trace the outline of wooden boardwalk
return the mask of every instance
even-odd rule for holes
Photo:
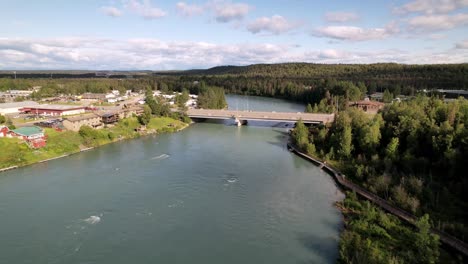
[[[250,120],[268,121],[289,122],[297,122],[300,118],[305,123],[325,124],[333,122],[334,118],[334,114],[310,113],[296,112],[272,112],[250,111],[221,110],[211,109],[190,109],[187,111],[187,115],[192,118],[215,119],[227,119]]]
[[[386,211],[413,225],[418,218],[406,211],[392,205],[385,200],[357,185],[347,180],[343,174],[342,174],[336,169],[318,159],[309,156],[303,153],[293,146],[292,144],[288,143],[288,149],[305,159],[310,161],[317,165],[333,177],[336,183],[342,188],[354,191],[355,193],[377,205]],[[468,257],[468,245],[455,237],[437,229],[431,228],[431,232],[439,236],[440,241]]]

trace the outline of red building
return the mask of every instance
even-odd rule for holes
[[[4,126],[0,126],[0,137],[7,137],[9,131],[8,127]]]
[[[359,108],[363,110],[364,112],[375,113],[376,113],[385,106],[385,104],[380,102],[375,101],[371,101],[367,98],[364,100],[352,102],[349,103],[349,106]]]
[[[36,106],[32,106],[26,107],[19,109],[20,111],[25,113],[34,115],[53,116],[57,116],[72,115],[85,113],[85,111],[86,107],[82,106],[59,105],[38,105]]]
[[[12,135],[22,139],[31,147],[34,148],[40,148],[46,146],[46,137],[43,130],[40,127],[34,126],[30,127],[21,127],[17,129],[11,131]]]

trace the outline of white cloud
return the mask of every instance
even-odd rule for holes
[[[396,8],[395,7],[395,12],[400,14],[417,13],[423,13],[428,15],[439,14],[446,14],[468,6],[468,0],[414,0],[404,5]]]
[[[437,30],[442,30],[451,29],[457,27],[463,26],[468,24],[468,13],[466,14],[446,15],[421,16],[418,16],[410,19],[408,23],[411,29],[416,30],[426,31]]]
[[[447,36],[444,34],[432,34],[428,36],[428,39],[432,40],[436,40],[445,39]]]
[[[446,30],[462,26],[468,25],[468,14],[458,14],[454,15],[439,15],[417,16],[409,19],[408,22],[409,29],[412,31],[421,32],[425,32],[442,30]]]
[[[139,15],[146,19],[155,19],[163,17],[167,15],[167,13],[163,10],[159,8],[155,7],[153,7],[150,1],[151,0],[142,0],[141,2],[137,0],[129,0],[125,2],[124,7],[130,11]]]
[[[398,28],[395,23],[390,23],[384,28],[363,28],[351,26],[329,26],[318,28],[311,34],[318,37],[324,37],[336,39],[340,40],[357,41],[363,41],[383,39],[387,38],[399,32]]]
[[[355,21],[359,19],[359,15],[353,12],[329,12],[325,14],[324,19],[328,22],[336,22],[340,23],[344,22]]]
[[[269,32],[275,34],[279,34],[287,32],[299,26],[299,23],[294,22],[290,22],[283,17],[278,15],[275,15],[270,18],[268,17],[264,17],[258,18],[253,22],[248,25],[247,28],[250,32],[255,34],[264,31]]]
[[[122,15],[122,11],[115,7],[109,6],[108,6],[101,7],[100,11],[107,15],[113,17],[120,17]]]
[[[225,23],[237,20],[241,20],[253,9],[250,5],[243,3],[234,3],[222,1],[216,1],[211,3],[212,8],[215,14],[215,18],[217,22]]]
[[[195,4],[190,5],[184,2],[178,2],[176,5],[177,10],[180,15],[188,17],[195,15],[198,15],[203,13],[203,7],[199,6]]]
[[[466,40],[465,40],[459,43],[456,43],[455,48],[458,49],[468,49],[468,39]]]
[[[155,39],[133,39],[123,40],[76,38],[32,39],[10,38],[0,38],[0,69],[107,69],[111,70],[146,69],[156,70],[204,68],[220,65],[244,65],[258,63],[268,63],[291,62],[295,61],[321,63],[364,63],[387,62],[414,63],[458,63],[468,61],[468,49],[461,49],[468,46],[466,42],[460,43],[459,49],[452,49],[445,51],[426,50],[422,49],[416,52],[408,52],[401,50],[358,51],[350,51],[334,49],[316,50],[304,50],[293,45],[283,45],[263,43],[218,44],[205,42],[179,41],[168,42]]]

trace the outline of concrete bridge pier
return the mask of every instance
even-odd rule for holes
[[[243,125],[247,125],[248,121],[247,123],[247,120],[240,120],[240,119],[236,117],[235,120],[236,125],[239,127]]]

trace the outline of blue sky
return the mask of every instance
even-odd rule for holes
[[[205,68],[221,65],[246,65],[256,63],[272,63],[297,61],[321,63],[362,63],[391,62],[424,64],[429,63],[468,63],[468,0],[453,0],[337,1],[290,0],[270,1],[262,0],[252,1],[202,0],[196,1],[123,0],[83,0],[77,1],[43,0],[39,1],[21,0],[8,1],[0,0],[0,69],[140,69],[159,70]]]

